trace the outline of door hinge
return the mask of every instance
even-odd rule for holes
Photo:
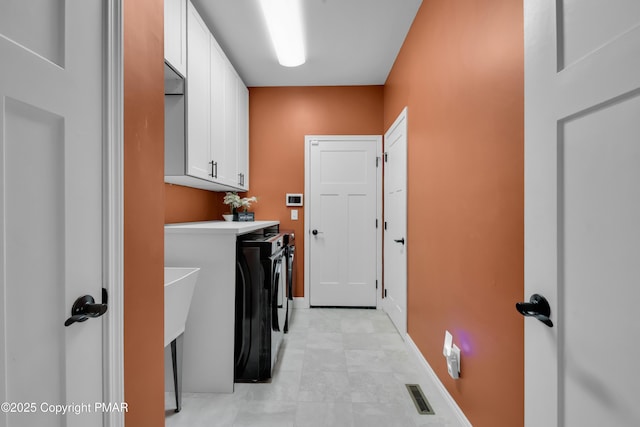
[[[387,289],[385,289],[384,292],[384,298],[388,297],[387,296]]]
[[[376,156],[376,167],[379,167],[379,157]]]
[[[378,289],[378,280],[376,280],[376,289]]]
[[[384,229],[387,230],[387,223],[385,220],[384,225]]]
[[[388,154],[386,151],[384,154],[384,159],[385,163],[388,162]]]
[[[377,230],[378,227],[378,219],[376,219],[375,226]]]

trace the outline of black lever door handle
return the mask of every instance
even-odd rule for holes
[[[96,303],[93,297],[89,295],[85,295],[77,299],[74,303],[71,310],[71,316],[65,322],[65,326],[67,327],[76,322],[83,322],[91,318],[99,317],[106,313],[108,306],[106,302],[106,290],[103,288],[103,303]]]
[[[394,242],[399,243],[401,243],[403,246],[405,243],[405,239],[403,238],[399,239],[394,239]]]
[[[524,316],[529,316],[534,317],[549,327],[553,327],[553,323],[550,319],[551,310],[547,300],[542,296],[538,294],[533,294],[530,298],[530,302],[520,302],[516,303],[516,309]]]

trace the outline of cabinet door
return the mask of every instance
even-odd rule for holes
[[[210,140],[210,36],[208,29],[191,3],[188,3],[188,35],[187,40],[189,52],[188,59],[188,69],[186,85],[187,109],[187,173],[192,176],[209,180],[215,168],[211,165]]]
[[[237,124],[238,134],[237,169],[240,180],[240,187],[244,190],[248,190],[249,186],[249,90],[239,78],[238,83],[238,101]]]
[[[210,80],[211,87],[210,96],[210,102],[211,108],[210,113],[211,135],[211,158],[214,163],[214,172],[213,180],[220,183],[224,183],[226,175],[225,171],[226,151],[225,122],[224,116],[225,112],[225,105],[224,101],[225,91],[224,81],[226,60],[223,54],[212,35],[210,38],[210,67],[211,71]]]
[[[238,95],[238,78],[233,68],[230,63],[225,62],[225,74],[224,83],[225,87],[224,94],[224,101],[225,142],[226,148],[224,168],[224,180],[226,184],[238,187],[240,182],[237,169],[237,142],[238,138],[237,121]]]
[[[186,0],[164,0],[164,47],[165,59],[171,66],[176,71],[184,77],[186,74],[187,63],[186,46],[187,29],[186,31],[187,19],[187,11]]]

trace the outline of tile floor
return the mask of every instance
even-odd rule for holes
[[[290,333],[286,334],[271,384],[236,384],[234,394],[183,393],[183,410],[177,414],[171,409],[166,410],[166,427],[321,427],[459,427],[460,425],[432,382],[424,373],[414,355],[410,353],[386,314],[380,310],[342,309],[296,309]],[[406,383],[420,384],[436,415],[419,415],[405,387]],[[166,408],[175,408],[173,393],[166,393]]]

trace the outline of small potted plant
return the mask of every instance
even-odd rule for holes
[[[240,208],[242,205],[241,199],[237,193],[238,192],[227,192],[223,200],[223,203],[229,206],[230,212],[222,215],[225,221],[233,221],[238,208]]]
[[[258,202],[258,198],[256,196],[240,198],[237,192],[226,192],[223,202],[230,206],[231,214],[223,214],[224,219],[227,221],[239,221],[243,222],[254,221],[254,212],[247,212],[252,203]],[[238,208],[243,208],[244,212],[238,212]]]

